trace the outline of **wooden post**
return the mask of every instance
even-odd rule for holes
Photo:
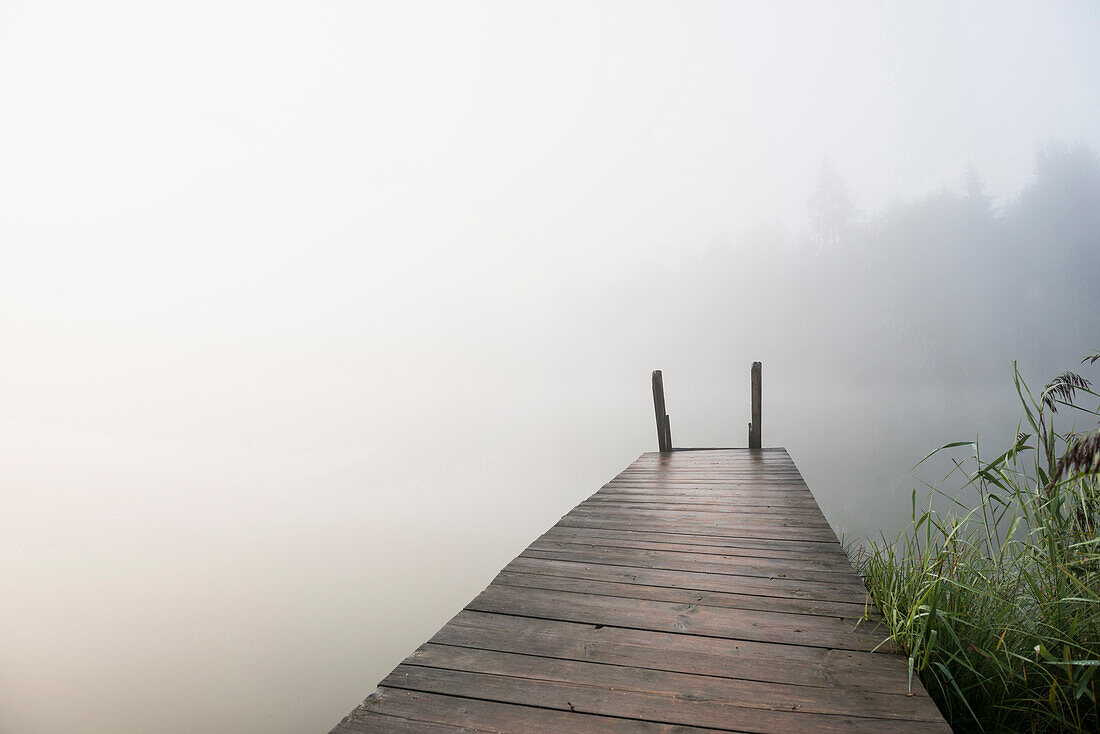
[[[661,370],[655,370],[652,374],[652,387],[659,451],[663,452],[672,451],[669,419],[666,410],[663,386],[663,379]]]
[[[749,449],[758,449],[762,447],[761,421],[761,362],[753,362],[751,368],[751,421],[749,425]]]

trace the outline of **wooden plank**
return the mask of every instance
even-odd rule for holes
[[[737,594],[655,586],[632,583],[616,582],[511,571],[503,571],[493,580],[496,584],[620,597],[627,599],[645,599],[678,603],[766,611],[821,615],[833,618],[841,617],[857,620],[863,616],[867,610],[864,604],[855,602],[837,602],[747,594]]]
[[[727,488],[748,491],[759,491],[775,488],[795,489],[808,492],[804,480],[797,474],[784,475],[778,472],[773,476],[759,476],[774,471],[769,469],[757,469],[753,473],[716,475],[712,473],[681,473],[660,475],[656,472],[652,472],[647,475],[618,475],[607,480],[605,486],[640,487],[664,486],[673,487],[684,485],[701,489]]]
[[[653,479],[676,477],[708,477],[720,479],[724,478],[749,477],[755,474],[764,480],[775,479],[787,479],[801,476],[797,467],[787,460],[763,458],[767,455],[763,453],[755,462],[732,465],[717,466],[699,463],[687,466],[678,456],[675,460],[680,464],[670,464],[671,458],[666,459],[664,464],[659,460],[649,465],[636,464],[621,471],[617,476]],[[775,472],[774,477],[764,475],[762,471]],[[670,456],[667,452],[661,456]]]
[[[729,639],[751,640],[850,650],[895,652],[886,632],[872,623],[859,625],[858,620],[749,610],[729,609],[635,599],[625,604],[619,598],[535,589],[522,589],[492,584],[466,607],[471,610],[547,619],[691,634]]]
[[[497,734],[667,734],[671,731],[666,725],[629,719],[579,713],[569,710],[527,705],[515,705],[468,696],[459,698],[416,690],[380,689],[349,715],[348,719],[355,723],[365,722],[377,715],[403,718],[411,721],[466,727],[473,731]],[[686,727],[674,729],[679,734],[699,734],[721,730]]]
[[[660,461],[661,454],[653,453],[643,454],[636,462],[622,470],[626,472],[639,472],[648,467],[667,472],[688,471],[696,469],[705,469],[721,472],[730,472],[743,471],[760,466],[779,467],[789,470],[797,470],[796,464],[781,451],[775,452],[762,448],[758,454],[751,456],[739,456],[735,453],[745,449],[734,449],[720,452],[721,457],[709,458],[709,452],[680,452],[675,464]]]
[[[617,476],[624,478],[643,478],[651,480],[665,478],[690,478],[694,477],[711,478],[719,480],[733,478],[747,478],[755,475],[764,480],[802,478],[799,470],[791,462],[770,461],[762,459],[754,463],[737,466],[712,466],[704,464],[697,464],[693,466],[676,465],[668,464],[669,458],[664,464],[658,463],[650,466],[636,465],[623,470]],[[763,470],[774,472],[773,476],[763,475]]]
[[[382,681],[380,689],[332,730],[341,734],[360,732],[672,732],[949,732],[920,683],[911,684],[904,658],[898,656],[876,610],[868,608],[866,591],[793,462],[783,449],[762,449],[680,450],[647,453],[563,517],[502,570],[482,593]]]
[[[588,498],[585,502],[594,503],[602,502],[613,503],[646,503],[715,506],[726,508],[734,508],[762,506],[780,506],[795,509],[803,508],[818,511],[818,507],[808,492],[774,493],[752,493],[744,491],[732,491],[711,489],[692,492],[660,492],[645,490],[623,490],[616,487],[599,491]]]
[[[586,501],[631,502],[665,502],[689,504],[722,504],[730,507],[764,505],[782,505],[794,507],[818,507],[810,494],[804,490],[792,491],[745,491],[723,488],[689,489],[683,490],[665,486],[650,488],[632,488],[610,487],[602,489],[590,497]]]
[[[725,574],[791,578],[801,580],[816,580],[851,579],[852,569],[846,562],[817,558],[800,560],[782,559],[755,556],[723,555],[627,548],[617,548],[537,541],[520,555],[529,558],[545,558],[611,565],[623,565],[639,568],[656,568]]]
[[[614,547],[618,542],[651,544],[655,546],[680,545],[693,548],[698,552],[709,552],[710,548],[751,549],[763,552],[776,551],[775,557],[783,557],[784,552],[798,558],[808,554],[833,554],[847,558],[837,540],[826,541],[774,540],[714,537],[695,535],[690,533],[658,532],[577,528],[557,525],[547,531],[540,539],[567,540],[574,542],[586,542]]]
[[[828,528],[828,523],[820,512],[807,512],[785,511],[783,507],[773,507],[768,509],[758,505],[754,511],[746,511],[739,508],[717,509],[672,503],[670,507],[651,507],[644,504],[622,502],[618,503],[592,502],[579,505],[570,512],[570,516],[586,515],[614,517],[659,519],[664,522],[672,522],[677,525],[706,524],[716,521],[765,524],[787,527],[792,523]]]
[[[640,518],[633,520],[629,517],[600,517],[582,516],[570,514],[564,517],[558,524],[564,527],[597,528],[627,530],[650,530],[660,532],[679,530],[693,534],[717,537],[831,541],[835,541],[835,536],[829,527],[808,528],[798,524],[778,525],[767,525],[726,522],[720,521],[706,524],[684,523],[674,527],[668,522],[668,518]]]
[[[734,489],[748,493],[773,491],[782,489],[807,493],[808,491],[800,479],[777,479],[773,481],[762,481],[756,482],[744,477],[721,477],[682,476],[678,478],[669,478],[664,481],[644,481],[628,477],[613,478],[606,484],[606,488],[644,489],[650,488],[693,489],[699,490]]]
[[[668,458],[662,461],[662,457],[668,457],[669,453],[661,454],[646,454],[634,463],[621,471],[622,474],[641,474],[648,470],[661,475],[672,475],[680,473],[707,472],[718,474],[743,474],[763,468],[772,469],[784,472],[797,473],[799,469],[788,456],[762,448],[755,456],[737,457],[732,451],[744,451],[744,448],[730,451],[727,457],[720,459],[703,461],[689,452],[677,451],[678,456],[674,459]]]
[[[418,721],[376,713],[364,719],[354,720],[349,717],[334,728],[331,734],[450,734],[476,732],[485,732],[490,730]]]
[[[779,466],[762,467],[747,467],[742,471],[720,471],[702,467],[690,470],[665,470],[660,467],[651,470],[641,471],[635,470],[622,472],[611,479],[622,481],[650,482],[666,480],[676,482],[691,482],[696,481],[705,483],[728,482],[757,483],[761,484],[778,483],[796,483],[805,481],[796,469],[787,470]],[[771,475],[764,475],[765,470]]]
[[[660,509],[699,512],[714,512],[760,514],[778,514],[796,516],[811,516],[816,519],[825,520],[819,508],[804,496],[766,496],[727,498],[720,494],[709,496],[685,496],[626,493],[602,493],[598,492],[577,506],[578,509],[606,509],[629,510]]]
[[[621,519],[643,518],[670,522],[675,526],[682,526],[694,524],[752,525],[786,527],[808,527],[823,528],[831,531],[823,516],[819,514],[810,515],[781,512],[767,512],[763,511],[752,513],[731,511],[719,512],[689,508],[674,507],[670,509],[645,507],[625,507],[614,505],[582,505],[577,507],[569,514],[576,517],[603,517]]]
[[[546,620],[463,610],[432,638],[431,642],[512,652],[738,679],[885,692],[903,695],[909,694],[907,671],[891,655],[706,637]],[[915,691],[924,692],[917,680]]]
[[[613,479],[601,487],[605,494],[615,492],[623,494],[656,494],[659,489],[668,494],[699,495],[708,492],[723,492],[730,493],[731,497],[758,498],[792,498],[812,496],[806,487],[796,480],[768,482],[753,482],[742,479],[708,479],[683,477],[682,479],[657,482],[645,482],[626,479]]]
[[[637,547],[643,544],[627,541],[619,543],[611,542],[595,543],[570,540],[537,539],[527,550],[550,553],[561,551],[576,555],[576,560],[598,562],[610,552],[631,565],[638,566],[636,559],[667,561],[678,560],[691,565],[687,570],[705,570],[694,564],[699,563],[732,564],[734,573],[741,573],[740,569],[746,563],[771,565],[784,570],[812,569],[837,572],[849,575],[852,568],[846,557],[839,553],[820,554],[811,559],[796,558],[796,551],[781,551],[744,548],[721,548],[706,546],[659,544],[645,544],[651,547]]]
[[[808,599],[863,604],[866,599],[866,591],[861,585],[840,579],[821,581],[794,580],[782,577],[761,577],[715,574],[691,571],[677,571],[532,558],[520,556],[506,566],[505,571],[627,583],[723,593],[739,593],[781,598]]]
[[[622,511],[631,511],[637,509],[654,509],[757,514],[807,515],[816,518],[824,518],[818,508],[801,498],[742,498],[726,500],[722,497],[700,497],[665,495],[602,494],[598,493],[585,500],[582,505],[587,508],[610,508]]]
[[[791,518],[811,520],[818,524],[827,522],[824,517],[817,508],[792,506],[781,504],[768,504],[733,506],[726,506],[715,504],[668,502],[630,501],[605,501],[591,498],[577,508],[580,510],[625,512],[646,511],[679,512],[709,512],[724,515],[732,515],[745,516],[749,519],[780,518]]]
[[[555,528],[553,532],[548,532],[535,541],[532,546],[546,542],[562,543],[592,547],[649,550],[658,551],[662,550],[721,556],[732,555],[796,560],[801,560],[809,553],[813,553],[818,560],[828,561],[851,568],[847,557],[838,546],[832,547],[806,548],[804,543],[798,548],[763,548],[756,545],[750,540],[734,541],[721,541],[711,544],[688,541],[699,536],[685,536],[680,542],[647,540],[638,533],[628,538],[598,537],[590,534],[602,531],[571,528]],[[787,541],[788,546],[798,541]],[[568,530],[578,531],[567,535]],[[778,546],[784,541],[775,541]]]

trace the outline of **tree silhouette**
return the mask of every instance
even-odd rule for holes
[[[992,214],[992,197],[986,194],[984,184],[972,161],[968,161],[967,167],[964,177],[964,200],[970,215],[976,218],[984,218]]]
[[[823,162],[812,194],[807,202],[809,224],[815,240],[821,250],[833,249],[848,241],[856,231],[858,212],[845,184],[839,176],[827,157]]]

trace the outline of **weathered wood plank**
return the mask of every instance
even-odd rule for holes
[[[668,522],[668,518],[639,518],[633,521],[628,517],[601,517],[576,516],[569,514],[558,523],[564,527],[651,530],[664,533],[676,529],[694,534],[718,537],[834,541],[835,536],[829,527],[809,528],[795,524],[785,525],[757,525],[719,521],[702,524],[706,518],[701,518],[692,523],[685,523],[675,526]]]
[[[667,493],[601,490],[586,500],[587,504],[603,502],[616,504],[635,503],[671,504],[710,507],[726,511],[738,511],[742,508],[769,506],[809,510],[818,512],[819,508],[808,492],[789,493],[785,496],[774,493],[753,495],[742,491],[725,491],[712,489],[689,494],[671,494]]]
[[[843,561],[817,558],[803,560],[735,555],[722,555],[571,544],[536,541],[520,557],[533,557],[648,568],[657,568],[771,577],[776,576],[802,580],[825,580],[838,577],[851,580],[852,567]]]
[[[625,599],[645,599],[678,603],[766,611],[782,612],[859,619],[867,610],[864,604],[852,602],[835,602],[745,594],[735,594],[625,583],[517,572],[503,571],[494,579],[495,584],[621,597]]]
[[[579,534],[569,535],[548,533],[540,537],[532,546],[554,543],[611,549],[618,548],[657,551],[676,551],[699,555],[738,556],[799,560],[811,551],[805,549],[791,550],[753,547],[750,541],[744,541],[742,546],[728,544],[712,545],[690,543],[654,542],[636,538],[625,539],[607,538],[598,538]],[[829,562],[847,569],[851,568],[847,557],[840,549],[826,548],[814,550],[816,559],[822,562]]]
[[[587,505],[575,509],[569,513],[569,517],[631,521],[636,519],[664,523],[673,528],[697,525],[707,527],[750,527],[807,528],[831,531],[827,522],[819,516],[769,512],[752,513],[736,512],[711,512],[681,508],[669,509],[640,507],[602,506]]]
[[[593,540],[598,541],[607,540],[634,541],[658,544],[687,544],[704,552],[709,548],[738,548],[806,554],[834,553],[842,555],[846,558],[840,545],[835,538],[829,541],[776,540],[713,537],[696,535],[690,533],[662,532],[652,532],[632,530],[612,530],[593,528],[579,528],[557,525],[547,531],[541,538],[550,539],[578,538],[586,541]]]
[[[579,562],[521,557],[506,565],[504,571],[527,572],[566,577],[631,583],[725,593],[740,593],[783,598],[796,598],[863,604],[866,599],[866,590],[856,583],[835,580],[820,582],[775,577],[771,578],[718,574],[690,571],[675,571],[624,566],[612,566]]]
[[[340,723],[332,730],[332,734],[457,734],[475,732],[487,732],[489,729],[467,727],[417,721],[375,713],[375,715],[359,720],[348,719]]]
[[[903,695],[909,694],[907,670],[890,655],[738,640],[732,640],[549,620],[543,620],[463,610],[432,638],[431,642],[529,654],[739,679],[852,689],[864,689]],[[919,681],[915,681],[916,691],[922,692]]]
[[[621,599],[596,595],[491,585],[466,607],[471,610],[547,619],[691,634],[729,639],[751,640],[861,651],[894,651],[885,634],[872,623],[859,624],[857,620],[806,615],[708,607],[695,604],[680,604],[636,599],[624,604]]]
[[[573,712],[568,709],[502,703],[473,696],[460,698],[421,691],[382,688],[348,716],[348,720],[357,723],[369,721],[372,715],[380,715],[437,725],[441,724],[468,728],[473,731],[497,734],[644,734],[699,734],[723,730],[692,727],[670,727],[665,724]]]

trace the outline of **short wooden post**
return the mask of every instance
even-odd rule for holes
[[[652,374],[652,387],[659,451],[663,452],[672,451],[669,419],[666,410],[663,386],[663,379],[661,370],[655,370]]]
[[[761,362],[753,362],[751,368],[751,421],[749,425],[749,449],[758,449],[762,447],[761,421]]]

